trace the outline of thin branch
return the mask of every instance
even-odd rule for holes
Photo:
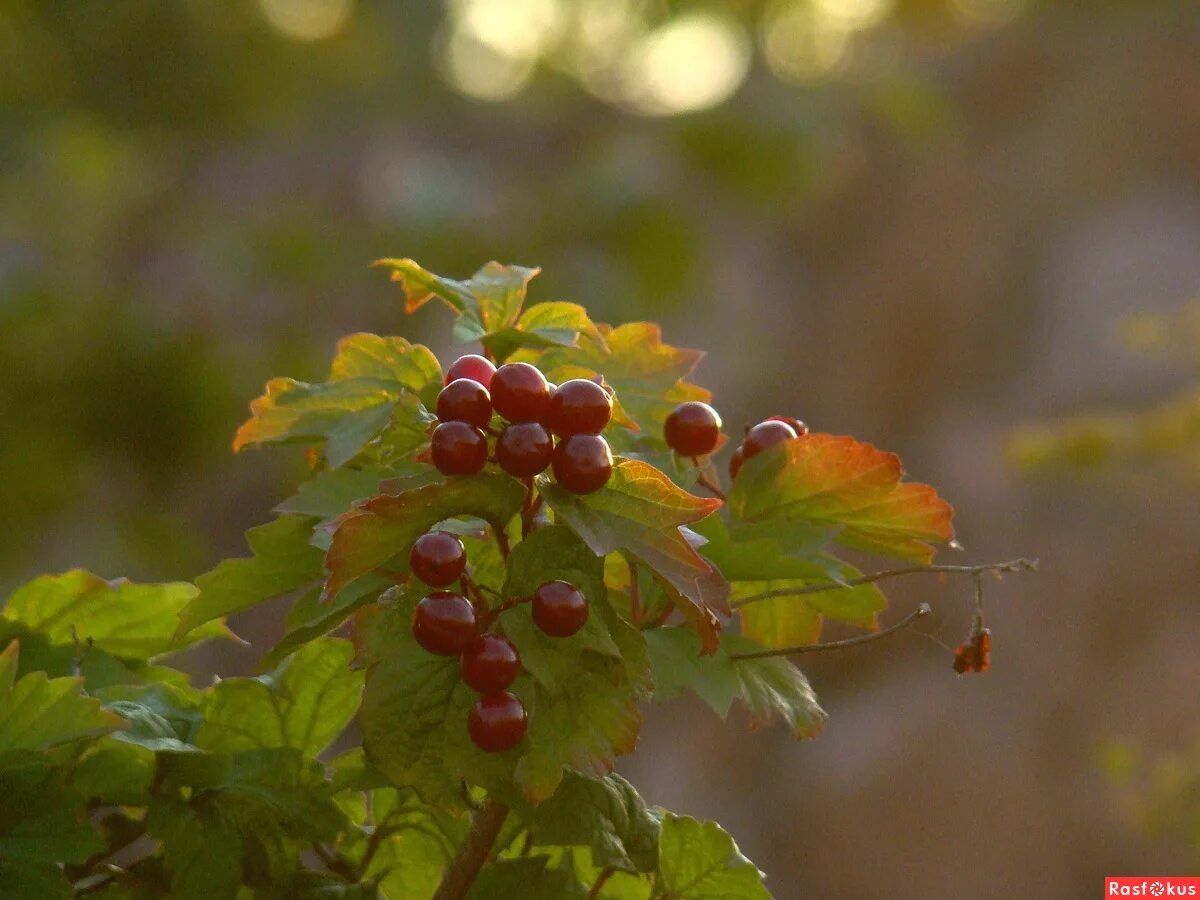
[[[740,608],[759,601],[786,596],[798,596],[848,588],[904,575],[927,573],[960,574],[979,576],[984,572],[1007,573],[1036,570],[1038,564],[1036,560],[1021,558],[1010,561],[972,566],[943,565],[914,566],[882,571],[838,582],[832,581],[798,587],[776,589],[745,597],[730,604],[735,608]]]
[[[461,900],[466,896],[488,858],[508,814],[508,807],[489,797],[481,806],[474,816],[471,828],[458,853],[446,872],[433,900]]]
[[[604,886],[617,870],[612,866],[607,866],[601,871],[588,894],[589,900],[596,900],[600,897],[600,893]]]
[[[745,660],[793,655],[803,653],[839,650],[875,641],[889,636],[908,627],[918,620],[932,613],[932,609],[928,603],[921,603],[912,613],[890,627],[877,632],[841,640],[793,647],[732,654],[728,657],[732,660]]]
[[[383,825],[376,825],[368,841],[367,846],[355,872],[355,881],[361,881],[366,875],[373,859],[385,839],[391,832]]]
[[[502,556],[507,559],[511,551],[509,540],[505,529],[493,527],[498,546]]]
[[[331,873],[337,875],[347,882],[356,883],[359,879],[350,864],[338,854],[328,849],[318,842],[313,842],[311,846],[314,851]]]

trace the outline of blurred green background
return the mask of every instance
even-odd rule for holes
[[[229,454],[231,434],[269,375],[318,378],[339,334],[360,330],[402,334],[448,352],[449,329],[441,310],[404,320],[397,291],[367,265],[381,255],[410,255],[437,272],[463,276],[488,259],[544,266],[533,296],[585,302],[598,320],[660,319],[669,341],[710,350],[699,374],[732,427],[779,411],[901,452],[914,477],[934,483],[959,506],[959,536],[973,560],[1039,555],[1044,571],[993,590],[994,670],[983,678],[953,679],[949,651],[969,625],[969,586],[906,583],[892,591],[898,611],[926,598],[941,612],[933,629],[805,665],[833,719],[812,744],[722,727],[696,704],[657,709],[638,756],[623,764],[651,802],[725,823],[782,897],[1095,897],[1104,875],[1183,872],[1196,863],[1184,826],[1143,833],[1097,763],[1097,747],[1125,738],[1146,749],[1183,747],[1195,727],[1199,620],[1194,400],[1196,328],[1166,327],[1189,350],[1152,359],[1119,339],[1195,296],[1200,285],[1200,9],[1193,3],[996,0],[788,0],[693,3],[640,0],[157,0],[6,0],[0,7],[0,504],[11,536],[0,544],[0,589],[73,564],[134,579],[189,578],[242,549],[242,530],[265,519],[302,463],[293,454]],[[1070,433],[1025,429],[1005,455],[1013,429],[1090,410],[1138,409],[1178,401],[1163,453],[1109,452],[1137,430],[1119,415],[1072,421]],[[232,646],[196,659],[196,670],[250,671],[255,653]],[[254,617],[235,626],[250,638],[274,626]],[[1109,746],[1109,769],[1129,768]]]

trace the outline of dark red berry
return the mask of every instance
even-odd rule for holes
[[[789,425],[779,420],[766,420],[754,426],[747,434],[742,444],[745,460],[750,459],[769,447],[797,438],[797,432]]]
[[[486,388],[490,388],[491,382],[496,369],[493,363],[481,356],[472,354],[459,357],[450,367],[447,371],[444,382],[447,385],[457,379],[464,378],[475,381]]]
[[[551,394],[548,382],[537,368],[527,363],[508,363],[496,370],[490,388],[494,410],[510,422],[531,422],[541,420],[547,412]]]
[[[487,388],[475,380],[464,378],[460,378],[451,382],[442,389],[437,398],[436,405],[437,418],[443,422],[455,421],[466,422],[482,429],[487,427],[491,420],[492,408],[490,395]]]
[[[467,475],[479,472],[487,461],[488,453],[488,444],[486,436],[480,429],[466,422],[452,421],[439,424],[431,436],[431,451],[433,463],[440,472],[447,475]]]
[[[547,420],[551,429],[562,438],[576,434],[600,434],[610,421],[613,408],[613,400],[609,393],[597,383],[586,379],[572,379],[561,384],[553,393],[550,402]]]
[[[532,600],[532,616],[535,623],[544,633],[556,637],[567,637],[576,633],[582,628],[588,619],[589,609],[586,597],[578,588],[568,582],[559,580],[542,584],[535,593]]]
[[[802,421],[793,417],[785,416],[772,416],[763,421],[778,421],[788,425],[796,432],[797,436],[803,436],[809,433],[809,427]]]
[[[675,452],[682,456],[692,457],[706,455],[712,452],[717,446],[722,424],[720,417],[710,405],[696,401],[689,401],[679,404],[667,417],[664,424],[664,436],[667,443]]]
[[[735,450],[729,462],[729,471],[731,479],[735,479],[741,467],[745,460],[745,455],[743,447],[740,444]]]
[[[494,694],[507,689],[517,677],[521,670],[520,656],[514,645],[505,637],[494,634],[485,634],[478,637],[462,651],[461,668],[464,683],[482,694]]]
[[[613,467],[612,455],[606,440],[600,435],[578,434],[559,441],[554,450],[552,462],[554,476],[558,483],[571,492],[577,494],[588,494],[604,486],[611,475]]]
[[[466,563],[466,556],[464,544],[456,535],[442,531],[431,531],[418,538],[410,552],[410,566],[415,576],[426,584],[437,587],[443,587],[456,581],[463,573]]]
[[[550,464],[554,448],[552,439],[544,427],[536,421],[506,425],[496,443],[496,460],[504,471],[516,477],[530,477],[544,471]]]
[[[460,653],[476,636],[476,619],[474,609],[469,601],[460,594],[444,591],[437,591],[421,599],[414,610],[412,628],[413,635],[419,645],[429,652],[438,655],[448,656]]]
[[[481,750],[491,753],[508,750],[520,743],[527,731],[528,717],[525,708],[517,697],[506,691],[482,696],[473,706],[468,716],[468,733],[473,743]]]

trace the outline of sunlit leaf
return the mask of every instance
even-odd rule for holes
[[[90,645],[122,659],[143,661],[200,641],[230,634],[222,621],[213,621],[190,632],[180,644],[173,643],[180,613],[194,601],[198,593],[197,588],[189,583],[136,584],[124,579],[106,580],[83,570],[77,569],[58,575],[42,576],[17,589],[9,598],[3,609],[4,619],[22,624],[43,635],[52,645],[84,648]]]
[[[519,348],[542,348],[556,346],[576,346],[581,333],[594,340],[603,343],[603,338],[583,307],[577,304],[557,301],[537,304],[525,309],[514,326],[492,332],[482,337],[482,342],[496,360],[503,361]]]
[[[752,862],[742,854],[730,835],[714,823],[666,813],[663,818],[659,849],[659,867],[660,887],[668,896],[682,900],[770,900],[770,895],[762,882],[763,875]]]
[[[838,527],[836,540],[849,547],[928,564],[934,553],[932,544],[952,541],[952,508],[928,485],[901,481],[904,472],[899,457],[848,437],[823,434],[812,434],[772,447],[745,463],[729,496],[729,509],[735,521],[760,525],[797,520],[812,525]]]
[[[222,680],[207,692],[201,725],[196,740],[198,746],[211,751],[232,752],[264,747],[292,747],[307,756],[315,756],[342,732],[357,711],[363,680],[363,672],[350,670],[354,650],[348,641],[331,638],[318,638],[305,645],[288,657],[273,671],[257,678],[233,678]]]
[[[0,753],[16,750],[45,750],[66,744],[98,737],[113,731],[125,724],[122,719],[102,708],[101,701],[81,694],[82,679],[75,677],[49,679],[44,672],[37,671],[20,678],[7,690],[0,693]]]

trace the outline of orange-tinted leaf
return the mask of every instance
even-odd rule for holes
[[[927,485],[901,481],[904,471],[899,457],[844,435],[813,434],[772,447],[745,464],[729,497],[729,507],[736,521],[760,525],[791,521],[839,528],[835,539],[846,546],[928,564],[934,554],[932,544],[952,541],[952,507]]]
[[[382,494],[364,502],[343,515],[336,521],[325,563],[329,573],[322,598],[329,601],[345,586],[400,553],[406,553],[413,542],[431,526],[445,519],[461,515],[475,516],[489,522],[494,528],[502,529],[519,509],[525,497],[525,485],[507,475],[484,473],[473,476],[453,477],[394,494]]]

